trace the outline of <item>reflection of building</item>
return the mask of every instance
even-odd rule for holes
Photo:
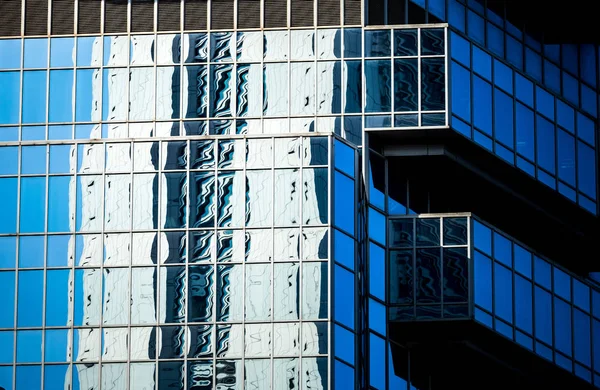
[[[597,207],[598,42],[555,44],[543,21],[528,22],[527,6],[515,11],[509,2],[446,0],[410,1],[194,0],[123,1],[117,0],[17,0],[0,2],[0,277],[5,292],[0,297],[0,387],[15,389],[303,389],[435,389],[445,387],[551,388],[557,382],[575,388],[600,384],[598,289],[590,253],[597,252],[592,238],[598,233]]]

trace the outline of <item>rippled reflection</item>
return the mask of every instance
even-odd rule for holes
[[[231,390],[243,390],[242,362],[233,360],[222,360],[216,362],[216,389]]]
[[[271,389],[271,361],[267,359],[254,359],[245,361],[245,389]]]
[[[190,266],[188,271],[189,285],[189,304],[188,321],[193,322],[208,322],[212,320],[213,312],[214,290],[213,284],[214,272],[214,266]]]
[[[283,263],[274,265],[274,288],[273,311],[275,320],[294,320],[299,318],[299,267],[298,263]]]
[[[232,90],[234,89],[232,75],[233,69],[233,65],[211,65],[210,69],[211,71],[210,77],[211,79],[211,98],[210,117],[229,117],[235,115],[235,108],[233,107],[232,96]]]
[[[245,203],[244,198],[245,191],[244,184],[244,174],[240,171],[235,171],[227,172],[218,172],[217,185],[217,212],[218,226],[223,227],[241,227],[244,220],[244,207]]]
[[[266,116],[284,116],[288,114],[288,85],[289,81],[288,74],[288,64],[264,64],[264,83],[263,114]],[[300,102],[300,106],[304,106],[306,102]],[[298,69],[296,73],[300,72]]]
[[[217,311],[217,321],[241,321],[243,314],[243,266],[239,265],[231,266],[217,266],[217,283],[216,287]]]
[[[278,389],[295,390],[299,388],[299,359],[295,358],[288,359],[273,359],[273,388]]]
[[[186,310],[186,272],[184,266],[176,266],[172,267],[160,267],[160,281],[161,289],[160,293],[159,320],[162,323],[179,323],[184,322]]]
[[[247,171],[246,176],[247,181],[246,186],[246,226],[254,227],[263,226],[268,226],[272,224],[272,171]]]
[[[289,169],[287,170],[275,170],[275,190],[274,207],[275,225],[297,225],[300,221],[300,199],[299,195],[300,173],[300,169]]]
[[[127,388],[127,373],[128,369],[127,364],[102,364],[102,381],[101,390],[119,390]]]
[[[271,324],[245,324],[245,357],[269,357],[271,354]]]
[[[262,68],[260,64],[241,64],[237,66],[237,92],[236,90],[237,108],[238,116],[252,116],[250,117],[260,116],[262,109]]]
[[[465,302],[468,300],[468,269],[467,248],[444,248],[444,266],[443,270],[444,280],[444,303]]]
[[[183,67],[182,91],[184,91],[182,103],[186,118],[197,118],[206,117],[208,104],[208,68],[204,65],[198,66],[187,66]]]
[[[273,340],[274,345],[273,354],[276,356],[297,356],[300,352],[300,323],[274,323]]]
[[[271,266],[267,264],[246,265],[245,306],[245,320],[270,320],[271,316]]]
[[[395,111],[418,111],[418,64],[417,59],[403,59],[394,61],[394,74],[395,78],[394,93],[394,97]]]
[[[263,56],[262,43],[263,45],[263,36],[262,32],[237,32],[237,60],[240,62],[260,62]]]
[[[188,390],[208,390],[213,389],[213,361],[195,361],[189,363],[188,368]]]
[[[416,278],[416,299],[417,303],[436,303],[441,301],[441,269],[440,248],[433,248],[431,249],[418,249],[416,252],[416,269],[417,273]]]
[[[237,357],[241,357],[242,355],[244,345],[243,334],[243,325],[239,324],[232,325],[217,325],[217,333],[216,356],[228,358]]]
[[[272,259],[273,242],[272,237],[272,229],[253,229],[251,230],[246,230],[245,245],[246,245],[245,252],[245,262],[270,262]]]

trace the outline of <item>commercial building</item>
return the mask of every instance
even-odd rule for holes
[[[140,390],[159,389],[302,389],[583,388],[600,387],[600,298],[598,174],[599,43],[588,16],[580,15],[580,26],[556,32],[559,11],[549,11],[542,21],[528,2],[468,0],[2,0],[0,8],[0,389]]]

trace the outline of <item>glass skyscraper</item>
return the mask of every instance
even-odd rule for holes
[[[509,0],[1,0],[0,5],[0,389],[105,390],[235,389],[272,390],[502,388],[600,388],[600,274],[598,182],[600,42],[594,37],[558,34]]]

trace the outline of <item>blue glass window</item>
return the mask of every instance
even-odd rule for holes
[[[571,307],[567,302],[555,297],[554,300],[554,308],[555,312],[554,317],[554,326],[555,346],[557,350],[567,355],[571,356],[572,350],[571,339],[572,335],[571,330]]]
[[[597,113],[597,93],[593,90],[585,85],[581,84],[581,103],[582,109],[592,115],[592,116],[596,117]]]
[[[46,85],[47,71],[27,71],[23,73],[23,95],[22,99],[23,103],[22,112],[22,123],[40,123],[46,121]]]
[[[49,122],[71,122],[73,119],[72,103],[73,99],[73,70],[54,70],[50,72],[50,85],[49,108]]]
[[[557,99],[556,102],[557,109],[556,116],[557,123],[564,128],[572,133],[574,132],[575,113],[573,109],[559,99]]]
[[[340,326],[336,325],[334,330],[335,338],[335,353],[336,357],[342,359],[351,364],[354,364],[354,360],[355,352],[354,348],[355,342],[355,335],[351,332],[344,328]]]
[[[541,88],[536,86],[536,110],[544,115],[551,120],[554,120],[554,98],[552,95]]]
[[[542,81],[541,59],[540,55],[531,50],[530,48],[526,47],[525,54],[525,68],[527,73],[531,76],[538,81]]]
[[[533,312],[532,283],[518,275],[515,275],[515,325],[529,334],[531,334],[533,329],[533,318],[532,316]]]
[[[349,146],[339,140],[335,140],[334,147],[335,150],[334,155],[334,162],[335,168],[340,170],[348,174],[349,176],[354,177],[355,154],[355,150]]]
[[[536,115],[537,129],[537,164],[541,167],[552,173],[555,173],[555,131],[553,123],[552,123],[538,115]]]
[[[385,216],[379,212],[372,208],[369,208],[368,230],[370,238],[380,243],[385,244],[386,230],[386,226]]]
[[[445,0],[429,0],[429,12],[442,20],[446,20],[445,13]]]
[[[473,81],[473,124],[479,129],[486,133],[487,135],[492,136],[492,88],[490,84],[477,76],[474,76]]]
[[[90,121],[93,119],[99,119],[99,108],[94,102],[93,87],[94,82],[96,82],[100,75],[99,70],[89,69],[79,69],[76,73],[76,105],[75,109],[76,111],[75,120],[79,122],[84,121]]]
[[[577,113],[577,133],[578,137],[592,145],[594,145],[595,141],[594,131],[594,122],[587,117],[580,113]]]
[[[365,69],[366,101],[365,112],[387,112],[391,111],[391,64],[389,60],[369,60],[365,62]]]
[[[20,232],[44,232],[45,195],[46,189],[45,177],[27,177],[21,179],[21,191],[20,204],[21,208],[20,221]]]
[[[460,3],[456,0],[449,0],[449,7],[448,18],[449,24],[456,28],[464,33],[465,31],[465,7]]]
[[[509,35],[506,35],[506,40],[507,50],[506,54],[507,60],[519,69],[523,69],[523,45],[518,41]],[[508,21],[506,25],[509,25]]]
[[[0,237],[0,268],[15,268],[16,260],[16,237],[4,236],[6,237]]]
[[[18,304],[17,323],[19,327],[36,327],[42,325],[42,315],[44,276],[43,271],[21,271],[18,275]]]
[[[560,90],[561,84],[560,71],[558,67],[554,65],[545,59],[544,64],[544,82],[547,87],[560,95],[561,88]]]
[[[578,80],[566,72],[562,72],[562,80],[563,94],[565,98],[574,104],[578,106],[579,104],[579,84]],[[587,88],[583,84],[581,89]]]
[[[504,32],[489,22],[487,22],[487,47],[493,52],[501,57],[504,57]]]
[[[535,326],[536,338],[552,346],[552,308],[551,295],[547,292],[536,286],[535,289]]]
[[[335,176],[334,215],[334,224],[352,235],[354,234],[355,201],[354,196],[354,181],[346,176],[336,171]]]
[[[68,247],[71,236],[67,235],[49,235],[47,242],[47,254],[46,263],[47,267],[56,267],[67,266],[69,262],[69,251]]]
[[[467,12],[467,32],[469,37],[480,44],[485,45],[484,21],[482,17],[476,14],[473,11],[469,10]]]
[[[590,288],[585,284],[578,280],[573,278],[572,280],[573,284],[573,303],[587,312],[589,312],[590,308]]]
[[[389,57],[391,54],[391,39],[390,30],[366,30],[365,33],[365,57]]]
[[[0,285],[3,286],[3,292],[0,296],[0,306],[4,309],[0,311],[0,327],[12,328],[14,325],[14,309],[15,287],[15,271],[2,271],[0,274]],[[14,259],[13,261],[13,267],[14,265]]]
[[[591,333],[591,329],[590,316],[579,310],[575,309],[573,310],[574,348],[574,358],[578,361],[589,367],[591,364],[591,353],[590,349],[591,343],[590,337]]]
[[[581,78],[586,82],[592,86],[596,87],[596,50],[594,46],[589,44],[580,45],[580,58]]]
[[[575,185],[575,138],[559,128],[557,132],[558,160],[558,177],[574,187]]]
[[[512,242],[502,235],[494,231],[494,258],[509,267],[512,267]]]
[[[353,329],[355,320],[354,311],[354,297],[355,293],[354,286],[354,274],[339,266],[335,266],[335,295],[334,310],[335,320]]]
[[[20,68],[21,60],[21,39],[2,39],[0,42],[0,69],[11,69]]]
[[[37,38],[33,39],[25,39],[24,44],[24,68],[44,68],[47,66],[48,46],[48,38]]]
[[[334,234],[334,245],[335,261],[351,269],[354,269],[355,255],[355,251],[354,240],[347,235],[336,229]]]
[[[371,333],[370,336],[370,349],[369,353],[370,369],[369,381],[370,385],[378,389],[385,389],[386,376],[385,373],[385,358],[386,354],[385,349],[385,341]]]
[[[50,47],[50,67],[72,67],[73,65],[74,38],[70,37],[63,37],[59,38],[51,38]]]
[[[474,261],[474,303],[482,307],[491,312],[492,310],[492,262],[490,258],[476,251]]]
[[[46,170],[46,146],[23,146],[21,150],[21,173],[26,174],[44,174]]]
[[[516,92],[516,97],[526,104],[532,107],[534,106],[533,89],[533,83],[524,77],[517,73],[515,74]]]
[[[386,334],[386,307],[380,303],[372,299],[369,299],[369,326],[372,330],[376,331],[385,336]]]
[[[540,258],[536,256],[534,258],[534,268],[535,272],[534,275],[535,282],[550,290],[551,286],[551,265],[547,262]]]
[[[512,95],[513,92],[513,72],[510,68],[499,61],[494,59],[494,81],[495,85],[503,89]]]
[[[47,330],[45,333],[45,362],[67,362],[68,346],[70,344],[68,341],[68,330],[64,329],[58,330]]]
[[[394,61],[394,75],[395,79],[394,92],[394,110],[398,112],[403,111],[418,111],[418,80],[418,59],[398,59]]]
[[[495,135],[496,139],[511,149],[514,149],[514,139],[513,116],[513,98],[498,89],[494,88],[495,97],[494,101]]]
[[[517,152],[533,161],[534,159],[535,142],[534,137],[534,112],[518,102],[516,105],[516,136],[517,140],[516,145]]]
[[[342,363],[341,361],[335,360],[335,390],[342,390],[351,389],[355,388],[354,381],[354,369],[346,364]]]
[[[471,114],[471,102],[470,93],[471,87],[470,76],[471,76],[469,71],[454,61],[452,63],[452,82],[453,88],[451,88],[452,98],[452,112],[462,118],[470,122]]]
[[[0,85],[2,85],[2,92],[0,95],[0,124],[6,124],[17,123],[19,119],[20,83],[20,72],[0,72]]]
[[[490,81],[492,80],[491,61],[491,56],[482,50],[477,47],[478,46],[472,45],[473,65],[473,70],[483,77]]]
[[[562,66],[567,70],[576,76],[578,73],[578,57],[579,59],[578,50],[578,45],[570,44],[561,44],[562,54]]]
[[[512,311],[513,298],[512,295],[513,290],[512,287],[512,272],[507,268],[496,263],[494,265],[494,287],[495,309],[495,314],[499,317],[511,323],[513,322]]]
[[[10,146],[8,147],[0,147],[0,160],[2,163],[0,166],[0,174],[5,175],[16,175],[18,172],[18,164],[19,160],[18,158],[19,154],[19,150],[18,146]]]
[[[349,58],[357,58],[362,56],[362,52],[361,48],[362,46],[362,30],[357,28],[352,28],[350,29],[344,29],[344,57]]]
[[[0,348],[0,363],[12,363],[13,361],[14,336],[14,333],[11,329],[11,331],[0,331],[0,345],[2,345],[2,348]],[[0,385],[2,385],[1,381]]]
[[[17,178],[0,178],[0,209],[3,216],[0,220],[0,233],[12,233],[16,232],[17,200],[18,191],[17,189]]]
[[[577,146],[578,152],[577,166],[578,182],[580,191],[595,200],[596,198],[596,167],[594,151],[593,149],[579,141]]]
[[[385,302],[385,292],[386,288],[385,273],[385,253],[384,249],[373,243],[369,243],[369,293]]]
[[[44,267],[44,253],[45,245],[43,236],[19,236],[19,267],[23,268],[38,267]]]
[[[593,363],[593,367],[596,371],[600,371],[600,359],[596,358],[600,355],[600,338],[597,337],[593,337],[593,356],[595,357]],[[598,321],[594,319],[592,325],[592,331],[594,335],[596,335],[600,334],[600,321]]]
[[[401,29],[397,30],[394,30],[394,56],[417,56],[418,52],[418,31],[415,29]]]
[[[478,249],[491,256],[492,252],[491,235],[491,230],[486,226],[475,220],[473,220],[474,238],[474,246]]]
[[[453,32],[451,34],[451,57],[466,66],[470,68],[470,45],[468,41],[460,36]]]

